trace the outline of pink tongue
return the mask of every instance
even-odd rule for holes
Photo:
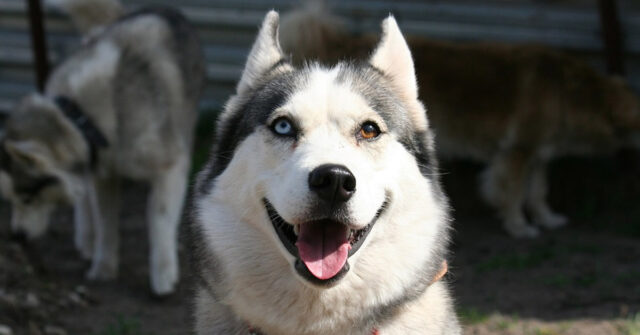
[[[309,223],[301,224],[299,233],[296,245],[301,259],[312,274],[319,279],[329,279],[336,275],[342,268],[346,262],[350,245],[347,239],[347,227],[342,224],[333,221],[325,220]]]

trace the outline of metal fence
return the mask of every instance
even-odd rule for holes
[[[463,1],[431,1],[351,0],[347,1],[327,1],[330,8],[338,14],[350,18],[351,28],[357,31],[377,31],[381,19],[390,13],[394,14],[405,33],[440,39],[467,41],[490,40],[512,43],[541,43],[575,52],[604,70],[603,46],[596,1],[529,1],[525,0]],[[240,0],[232,1],[210,0],[183,0],[178,3],[165,0],[124,0],[125,5],[130,8],[153,4],[178,5],[197,27],[205,44],[208,83],[202,106],[218,108],[233,88],[264,13],[271,7],[284,12],[301,2],[290,0]],[[35,89],[32,59],[28,29],[26,0],[0,0],[0,110],[9,110],[21,96]],[[625,58],[627,71],[634,87],[640,88],[640,6],[636,0],[619,1],[621,23],[626,53]],[[49,8],[45,8],[45,23],[50,61],[54,65],[78,46],[79,37],[66,17]]]

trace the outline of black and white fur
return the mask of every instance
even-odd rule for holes
[[[147,210],[150,245],[150,278],[152,290],[158,294],[172,293],[179,278],[179,267],[177,253],[177,229],[186,190],[199,94],[204,83],[204,63],[201,49],[194,31],[179,12],[168,8],[145,9],[120,17],[109,25],[102,25],[116,17],[121,5],[112,0],[87,1],[73,0],[58,0],[67,4],[70,12],[85,31],[91,31],[82,47],[57,67],[48,80],[45,93],[26,96],[6,122],[6,132],[1,144],[3,157],[0,173],[0,183],[3,193],[12,203],[12,229],[33,238],[41,236],[47,227],[50,212],[57,203],[71,203],[75,210],[75,244],[83,256],[93,261],[87,278],[98,280],[112,279],[117,276],[119,259],[118,217],[121,199],[120,186],[121,176],[150,182],[151,188]],[[95,150],[79,125],[74,123],[56,101],[61,96],[90,120],[96,133],[105,139],[103,145]]]
[[[199,279],[195,299],[196,334],[247,334],[249,325],[265,334],[370,334],[374,328],[382,334],[459,334],[460,330],[445,281],[431,283],[446,255],[449,225],[447,201],[439,186],[432,134],[428,126],[425,111],[417,96],[417,86],[410,52],[393,16],[383,22],[383,38],[368,63],[341,63],[329,69],[312,63],[298,69],[290,65],[277,42],[278,14],[272,11],[266,17],[249,57],[235,95],[230,98],[218,122],[217,141],[207,165],[199,174],[192,211],[193,255]],[[278,237],[265,208],[265,199],[284,221],[297,225],[323,215],[338,216],[353,229],[360,229],[374,220],[375,224],[360,249],[348,259],[349,268],[344,276],[325,285],[312,282],[295,269],[296,259]],[[339,214],[319,208],[317,196],[308,188],[310,171],[323,164],[341,164],[352,172],[357,182],[356,191]],[[283,116],[290,120],[298,131],[294,137],[282,137],[275,133],[273,122]],[[369,142],[356,135],[364,122],[375,122],[382,132]]]

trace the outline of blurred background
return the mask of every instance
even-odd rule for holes
[[[476,185],[482,165],[464,161],[443,161],[444,184],[454,209],[454,235],[449,278],[467,334],[640,334],[640,165],[635,151],[610,156],[568,157],[553,162],[550,171],[550,205],[570,218],[569,226],[558,231],[544,232],[540,238],[525,241],[512,239],[501,228],[498,218],[480,199]],[[0,334],[189,334],[189,280],[186,275],[177,294],[161,301],[150,297],[147,282],[147,253],[139,246],[146,243],[144,212],[146,186],[130,183],[121,215],[123,236],[121,274],[117,283],[91,284],[82,280],[86,265],[75,252],[72,241],[72,214],[69,210],[58,213],[47,237],[28,246],[9,239],[9,205],[0,205]],[[330,11],[344,18],[353,32],[378,32],[380,20],[392,12],[406,35],[460,42],[491,41],[512,44],[542,44],[583,59],[600,72],[624,75],[637,94],[640,90],[640,0],[599,1],[593,0],[374,1],[352,0],[326,2]],[[235,86],[258,27],[267,10],[273,8],[283,13],[301,4],[293,0],[184,0],[180,1],[138,0],[123,2],[130,9],[151,4],[179,6],[197,28],[204,43],[207,62],[207,85],[201,103],[201,117],[194,159],[194,171],[205,161],[211,141],[215,117]],[[22,96],[36,89],[35,71],[30,41],[27,0],[0,0],[0,112],[7,114]],[[44,22],[49,63],[53,66],[78,47],[80,38],[65,15],[44,6]],[[190,272],[183,261],[183,274]]]

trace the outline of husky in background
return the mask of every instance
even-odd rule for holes
[[[278,14],[272,11],[267,15],[249,56],[235,95],[231,97],[218,121],[217,141],[208,163],[198,176],[192,212],[193,249],[199,280],[195,300],[196,334],[378,334],[461,334],[446,283],[440,280],[446,271],[446,254],[449,225],[447,200],[440,189],[432,135],[418,93],[410,51],[393,17],[384,20],[382,40],[368,61],[357,63],[343,62],[329,68],[311,62],[298,68],[289,62],[278,44]]]
[[[31,94],[22,101],[6,122],[5,134],[1,144],[2,160],[0,178],[3,193],[12,203],[11,228],[32,238],[42,235],[47,226],[50,212],[58,202],[74,204],[75,228],[75,244],[84,257],[93,261],[87,275],[89,279],[104,280],[115,278],[118,270],[118,220],[120,200],[119,177],[125,177],[148,181],[151,185],[147,216],[149,222],[151,287],[156,294],[166,294],[173,291],[179,277],[177,250],[177,230],[187,182],[198,98],[204,81],[204,62],[198,39],[182,15],[174,10],[166,8],[145,9],[120,17],[120,3],[106,0],[94,1],[70,0],[61,2],[85,32],[92,32],[81,48],[56,68],[50,77],[43,94]]]
[[[515,237],[530,238],[539,235],[538,225],[552,230],[568,223],[565,217],[552,211],[546,201],[547,189],[546,166],[552,158],[565,155],[609,153],[626,146],[640,147],[640,103],[628,85],[620,79],[599,74],[593,68],[573,57],[539,46],[515,46],[486,43],[452,43],[419,38],[409,38],[408,43],[413,53],[421,96],[428,108],[430,121],[438,142],[437,151],[440,156],[469,158],[489,163],[481,179],[481,191],[486,200],[497,209],[507,232]],[[280,37],[284,52],[290,53],[296,63],[313,60],[332,65],[345,58],[365,58],[375,40],[372,36],[349,34],[343,21],[316,6],[291,12],[283,18]],[[533,225],[528,222],[523,209],[528,209]]]

